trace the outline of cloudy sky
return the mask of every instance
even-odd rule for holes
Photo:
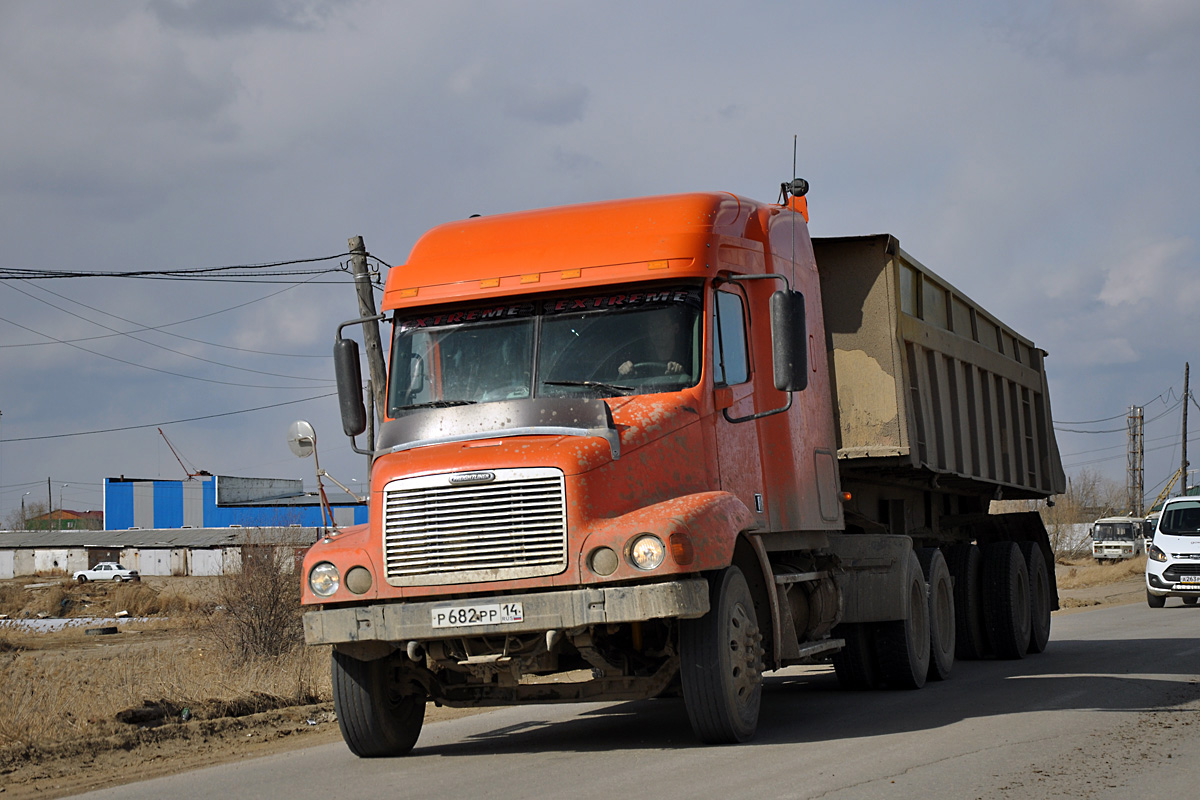
[[[329,354],[335,323],[358,315],[351,283],[338,267],[349,236],[362,235],[370,252],[387,264],[400,264],[424,228],[459,217],[582,201],[695,190],[726,190],[769,202],[791,173],[793,136],[798,136],[798,172],[810,180],[813,235],[894,233],[905,249],[1047,351],[1052,399],[1066,471],[1094,470],[1125,484],[1126,410],[1145,406],[1146,487],[1152,498],[1178,464],[1184,362],[1195,362],[1200,300],[1200,5],[1192,0],[1050,0],[969,2],[453,2],[229,0],[131,0],[115,3],[2,0],[0,9],[0,270],[16,271],[156,272],[333,258],[285,267],[215,273],[222,281],[98,277],[0,280],[0,516],[48,494],[71,509],[101,508],[104,476],[183,478],[182,470],[156,429],[160,425],[189,465],[220,474],[312,478],[312,463],[295,460],[286,446],[286,425],[301,416],[317,426],[322,465],[344,482],[364,478],[365,460],[350,452],[337,418]]]

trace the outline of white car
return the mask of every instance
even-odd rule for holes
[[[122,582],[127,581],[140,581],[139,573],[135,570],[130,570],[115,562],[101,562],[89,569],[75,572],[72,578],[80,583],[85,583],[89,581],[101,581],[106,580]]]
[[[1200,599],[1200,497],[1180,497],[1168,500],[1162,510],[1147,557],[1146,574],[1147,602],[1151,608],[1163,608],[1168,597],[1181,597],[1184,604],[1193,605]]]

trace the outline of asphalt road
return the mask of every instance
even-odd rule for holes
[[[359,760],[338,743],[103,790],[86,797],[132,799],[240,797],[296,799],[313,797],[628,798],[956,798],[1177,798],[1191,793],[1200,763],[1200,607],[1181,607],[1176,599],[1164,610],[1131,604],[1056,616],[1048,652],[1016,662],[958,662],[950,680],[916,691],[842,692],[830,669],[793,669],[768,676],[758,736],[746,746],[708,747],[693,743],[681,700],[510,708],[429,725],[410,756],[388,760]]]

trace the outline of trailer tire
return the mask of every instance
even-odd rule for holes
[[[414,746],[422,729],[426,706],[425,697],[394,678],[391,672],[397,668],[393,658],[363,661],[333,650],[331,672],[335,711],[340,729],[347,746],[355,755],[365,758],[399,756],[408,753]]]
[[[1148,589],[1146,595],[1147,605],[1151,608],[1164,608],[1166,601],[1166,596],[1160,596],[1152,594]]]
[[[1018,544],[1026,562],[1029,580],[1031,632],[1027,653],[1036,654],[1044,652],[1048,644],[1051,626],[1051,606],[1048,568],[1039,544],[1031,541],[1025,541]]]
[[[929,610],[924,579],[920,563],[915,553],[910,552],[905,587],[905,600],[907,611],[905,619],[879,623],[876,634],[876,651],[881,673],[886,683],[893,688],[918,689],[924,686],[929,672],[931,659]]]
[[[1016,543],[1011,541],[990,543],[984,550],[984,609],[989,638],[997,658],[1013,660],[1023,658],[1028,649],[1031,633],[1029,576],[1024,557]]]
[[[989,652],[983,608],[982,554],[979,548],[971,543],[950,547],[947,552],[946,559],[954,586],[955,640],[955,656],[962,660],[978,660],[984,658]]]
[[[839,684],[843,689],[854,691],[877,689],[881,683],[872,637],[872,626],[867,623],[841,623],[831,634],[833,638],[843,638],[846,642],[844,648],[832,655],[832,661]]]
[[[931,657],[928,676],[930,680],[944,680],[949,678],[954,663],[956,644],[955,611],[953,583],[944,555],[938,548],[919,548],[916,552],[927,586],[927,595]]]
[[[710,576],[710,611],[701,618],[681,620],[679,631],[681,664],[680,675],[685,705],[693,731],[701,741],[711,744],[727,744],[747,741],[755,734],[760,710],[763,673],[762,637],[752,596],[744,576],[738,567],[729,567]]]

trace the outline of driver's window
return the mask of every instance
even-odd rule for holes
[[[746,382],[749,378],[749,365],[746,332],[744,318],[744,304],[741,296],[732,292],[719,291],[715,294],[713,336],[714,381],[716,385],[734,385]]]

